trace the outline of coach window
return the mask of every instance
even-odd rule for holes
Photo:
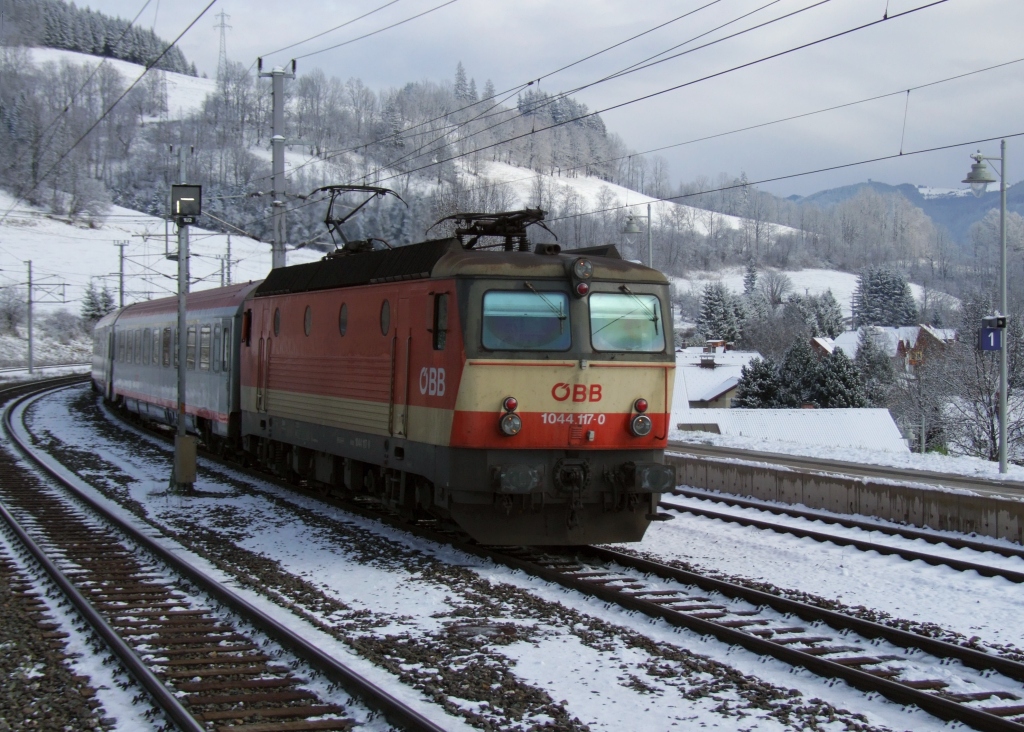
[[[194,371],[196,363],[196,325],[187,326],[186,337],[186,368]]]
[[[161,361],[160,358],[160,328],[154,328],[152,332],[151,357],[151,363],[155,366],[159,366]]]
[[[307,305],[305,309],[304,316],[304,333],[307,337],[311,334],[312,317],[311,306]]]
[[[279,336],[281,315],[280,314],[280,308],[275,308],[273,323],[273,331],[275,337]]]
[[[120,332],[116,334],[117,346],[117,362],[123,362],[124,358],[125,343],[124,340],[124,332]]]
[[[390,305],[388,300],[384,300],[382,304],[380,315],[380,325],[382,334],[387,335],[390,328]]]
[[[143,365],[148,365],[150,361],[151,343],[151,330],[147,328],[144,330],[143,337],[143,350],[142,361]]]
[[[212,367],[213,371],[218,372],[220,371],[220,360],[219,355],[221,352],[221,327],[219,324],[214,326],[213,334],[212,357]]]
[[[142,359],[143,353],[143,346],[144,342],[143,337],[143,329],[136,329],[135,358],[135,362],[140,364],[144,361]]]
[[[199,370],[209,370],[211,357],[211,326],[207,325],[203,325],[200,329],[199,346]]]
[[[133,347],[134,345],[134,331],[127,331],[126,335],[125,358],[125,363],[133,363],[134,353]]]
[[[571,347],[571,335],[569,319],[569,299],[567,293],[550,291],[515,291],[500,290],[485,292],[483,300],[483,322],[482,343],[484,348],[492,350],[565,351]]]
[[[230,368],[231,343],[230,336],[231,329],[229,325],[230,321],[226,321],[223,328],[222,355],[221,359],[222,367],[222,371],[227,372]]]
[[[167,327],[162,330],[162,365],[165,367],[169,367],[171,363],[172,328]]]
[[[339,332],[342,337],[344,337],[347,331],[348,317],[347,304],[342,303],[339,312]]]
[[[180,342],[177,328],[174,328],[172,332],[172,338],[174,357],[174,367],[178,368],[180,361]]]
[[[434,350],[445,350],[446,338],[448,327],[448,295],[443,293],[435,295],[433,326],[433,344]]]

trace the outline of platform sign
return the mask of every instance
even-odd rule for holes
[[[1001,328],[993,328],[985,327],[980,330],[979,349],[983,351],[998,351],[1002,350],[1003,335],[1005,331]]]

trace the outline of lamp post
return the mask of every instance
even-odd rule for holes
[[[648,266],[653,269],[653,251],[652,240],[651,217],[651,204],[647,203],[647,222]],[[640,233],[640,228],[636,218],[632,213],[627,215],[626,221],[622,234],[636,234]]]
[[[1000,157],[990,157],[981,155],[980,151],[970,157],[976,161],[972,165],[971,170],[963,182],[969,184],[974,195],[978,197],[985,193],[990,183],[998,182],[1000,186],[1000,263],[999,286],[999,315],[1006,316],[1008,307],[1007,299],[1006,198],[1007,182],[1006,175],[1006,142],[1004,138],[1001,142]],[[999,473],[1007,473],[1007,402],[1008,380],[1008,345],[1006,341],[1006,331],[1003,327],[999,353],[1000,369],[999,411]],[[985,164],[985,160],[1001,162],[998,181]]]

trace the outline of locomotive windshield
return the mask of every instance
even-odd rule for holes
[[[597,351],[663,352],[665,347],[664,327],[660,321],[660,302],[656,296],[648,294],[635,294],[628,291],[624,294],[612,293],[592,293],[589,298],[591,321],[591,338],[593,348]]]
[[[482,343],[485,348],[495,350],[563,351],[571,347],[571,336],[569,322],[569,299],[567,294],[560,292],[546,292],[533,290],[529,292],[515,291],[488,291],[483,296],[483,330]]]

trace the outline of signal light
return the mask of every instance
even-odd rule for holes
[[[639,415],[631,421],[630,429],[632,433],[638,437],[644,437],[650,434],[653,426],[650,418],[645,415]]]
[[[648,409],[649,405],[646,399],[641,398],[636,400],[634,404],[634,408],[637,412],[641,413],[645,413]]]
[[[580,297],[584,296],[589,293],[590,287],[588,283],[581,282],[576,285],[576,292]]]
[[[503,433],[508,436],[514,436],[519,433],[522,427],[522,422],[520,417],[513,413],[507,413],[500,418],[500,428]]]
[[[506,412],[513,412],[517,409],[518,405],[517,399],[513,397],[506,397],[503,402],[503,407]]]

